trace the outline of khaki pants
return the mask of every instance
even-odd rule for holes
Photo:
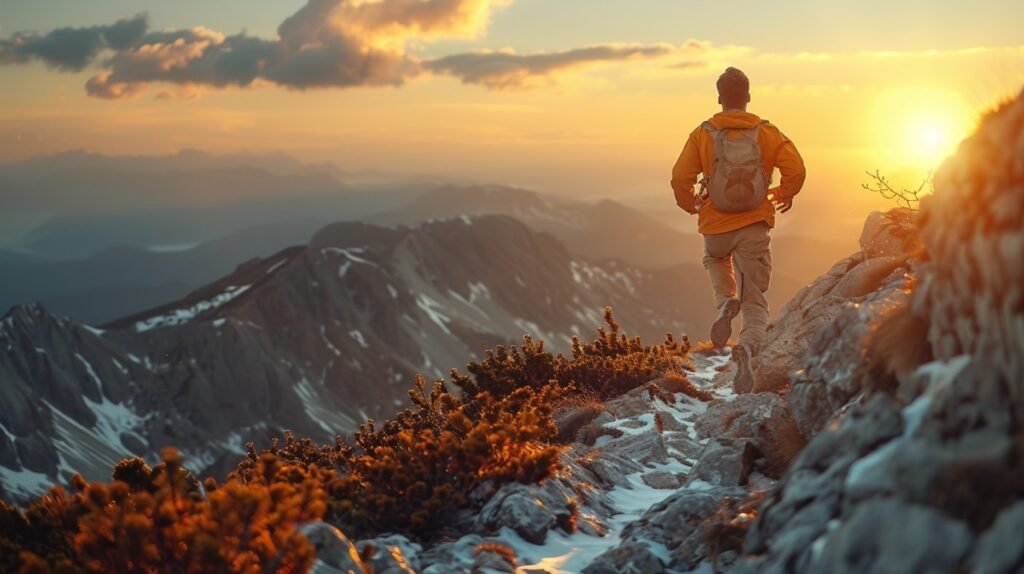
[[[770,227],[766,222],[759,222],[731,232],[705,236],[705,254],[703,262],[712,284],[716,308],[720,309],[727,299],[738,296],[741,302],[743,324],[739,342],[748,345],[754,355],[764,346],[769,317],[769,305],[765,294],[769,287],[771,274]]]

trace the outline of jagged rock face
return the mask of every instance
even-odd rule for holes
[[[38,306],[15,308],[0,324],[0,480],[7,490],[19,499],[77,471],[92,479],[106,479],[114,462],[128,455],[152,456],[167,444],[179,447],[195,471],[217,473],[232,465],[248,439],[261,443],[284,429],[323,440],[352,431],[367,418],[384,419],[405,405],[415,373],[437,378],[494,344],[517,342],[525,332],[566,349],[572,335],[587,333],[602,322],[601,309],[610,303],[641,336],[658,338],[683,326],[674,320],[682,298],[663,293],[664,277],[613,263],[600,265],[575,258],[557,241],[505,216],[491,216],[434,222],[418,228],[384,228],[356,223],[335,224],[322,229],[308,245],[287,249],[271,257],[243,264],[231,275],[170,304],[114,322],[99,330],[54,317]]]
[[[1024,140],[1024,98],[1023,94],[986,118],[974,135],[962,143],[956,155],[945,163],[935,176],[935,194],[922,202],[920,232],[929,254],[914,301],[915,311],[926,314],[930,324],[929,338],[935,357],[946,360],[962,354],[969,354],[999,369],[1008,380],[1024,381],[1024,304]],[[1021,398],[1020,386],[1014,396]]]
[[[906,301],[908,281],[914,276],[916,261],[910,258],[920,247],[909,210],[895,210],[887,213],[874,212],[868,217],[860,241],[862,251],[839,262],[824,275],[800,291],[781,311],[768,330],[768,343],[754,359],[755,391],[784,391],[793,382],[794,375],[800,375],[799,384],[822,385],[837,378],[848,379],[860,356],[863,338],[875,318]],[[837,392],[821,387],[820,392],[835,395],[827,400],[831,409],[837,401],[843,404],[854,394],[848,388]],[[820,426],[820,421],[809,426]]]
[[[1024,350],[1024,304],[1021,293],[1024,251],[1024,94],[990,116],[937,174],[935,193],[924,202],[918,224],[927,260],[917,267],[917,286],[895,315],[925,320],[933,360],[900,377],[893,397],[878,393],[844,411],[831,403],[820,406],[821,413],[833,410],[831,421],[815,436],[762,508],[746,537],[745,556],[737,563],[736,572],[1019,572],[1024,566],[1024,542],[1019,535],[1024,497],[1024,445],[1019,436],[1024,413],[1020,388]],[[869,360],[876,363],[903,357],[902,341],[893,348],[871,347]],[[794,384],[789,400],[793,404],[799,384]]]

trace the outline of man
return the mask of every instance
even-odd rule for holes
[[[671,183],[678,206],[689,213],[698,215],[698,230],[705,238],[704,266],[712,283],[715,304],[720,314],[711,329],[711,341],[717,347],[725,346],[732,334],[732,321],[742,311],[743,325],[738,344],[731,351],[736,370],[734,386],[737,392],[750,392],[754,384],[750,361],[764,346],[769,316],[766,294],[771,276],[770,230],[774,225],[776,209],[783,214],[791,209],[794,197],[801,189],[806,176],[803,161],[794,144],[773,125],[746,111],[750,98],[748,77],[741,71],[730,66],[716,81],[722,110],[691,133],[673,169]],[[776,167],[782,173],[779,187],[770,188],[771,175]],[[693,189],[699,174],[703,174],[700,192]]]

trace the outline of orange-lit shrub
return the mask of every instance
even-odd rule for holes
[[[467,495],[478,487],[513,482],[533,483],[547,478],[556,470],[559,450],[546,443],[555,431],[549,404],[558,398],[554,386],[536,391],[524,388],[498,399],[484,392],[469,400],[460,400],[449,393],[442,384],[435,384],[429,394],[424,393],[424,381],[420,379],[413,394],[414,405],[377,431],[372,421],[362,426],[356,440],[362,451],[347,461],[348,472],[334,480],[329,489],[331,499],[329,519],[346,532],[359,537],[385,532],[402,532],[417,538],[429,540],[447,533],[458,513],[473,505]]]
[[[492,351],[487,351],[484,361],[467,365],[468,376],[453,371],[452,383],[470,397],[482,392],[502,396],[526,387],[535,389],[551,385],[567,388],[572,387],[582,393],[602,399],[613,398],[666,374],[678,373],[685,362],[689,347],[688,339],[677,343],[670,333],[661,345],[645,346],[638,337],[630,338],[620,331],[620,327],[614,319],[611,308],[605,308],[605,319],[609,329],[598,328],[596,340],[583,344],[577,336],[573,338],[571,356],[554,355],[544,350],[544,342],[535,342],[528,335],[521,346],[508,348],[501,346]]]
[[[247,482],[235,476],[220,487],[211,482],[205,495],[194,477],[182,468],[180,457],[173,448],[164,452],[163,463],[151,470],[138,458],[120,463],[114,474],[128,480],[115,480],[110,484],[76,482],[78,491],[69,497],[58,487],[21,513],[6,506],[0,538],[21,549],[16,557],[5,551],[0,571],[109,573],[118,572],[248,573],[252,572],[297,573],[309,570],[316,553],[295,527],[302,523],[322,518],[326,496],[322,487],[326,474],[296,466],[284,465],[270,453],[262,456]]]

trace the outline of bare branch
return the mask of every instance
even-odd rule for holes
[[[932,172],[928,173],[917,189],[894,188],[887,179],[877,170],[873,173],[864,172],[873,180],[875,184],[862,184],[863,189],[879,194],[887,200],[895,200],[898,206],[917,211],[922,196],[934,191],[934,184]]]

